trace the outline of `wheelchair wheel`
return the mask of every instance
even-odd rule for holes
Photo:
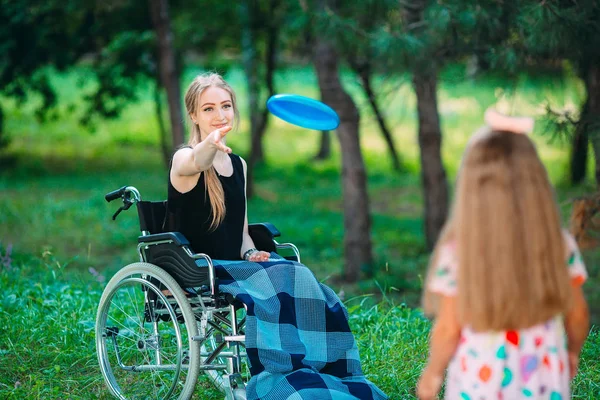
[[[189,399],[193,392],[198,378],[200,363],[200,353],[199,344],[192,338],[199,336],[196,320],[188,300],[182,289],[168,273],[153,264],[143,263],[133,263],[117,272],[107,285],[101,297],[96,320],[96,340],[97,354],[102,374],[112,394],[121,399]]]

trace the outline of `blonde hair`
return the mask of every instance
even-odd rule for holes
[[[237,126],[239,119],[239,113],[235,93],[229,84],[218,73],[206,73],[196,76],[187,89],[184,99],[188,118],[188,122],[191,126],[191,133],[188,145],[193,147],[202,141],[201,133],[199,127],[191,119],[191,114],[195,113],[199,106],[200,97],[205,90],[210,87],[217,87],[227,91],[230,95],[234,114],[233,129]],[[212,213],[212,219],[210,229],[213,230],[222,223],[226,213],[224,193],[222,185],[218,178],[217,174],[213,166],[204,172],[205,178],[205,191],[209,196]]]
[[[438,296],[427,289],[427,283],[433,278],[440,247],[450,242],[455,244],[458,267],[457,276],[457,297],[458,317],[461,325],[469,325],[476,331],[491,330],[523,329],[548,320],[554,316],[567,311],[571,301],[571,291],[566,264],[565,245],[553,190],[544,167],[531,140],[525,135],[487,129],[474,136],[468,147],[460,168],[453,209],[439,239],[430,262],[423,302],[425,312],[431,316],[437,313]]]

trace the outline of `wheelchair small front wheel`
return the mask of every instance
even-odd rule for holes
[[[139,399],[188,399],[192,396],[198,377],[200,365],[200,350],[198,342],[192,339],[198,336],[196,320],[188,299],[181,288],[167,272],[153,264],[145,263],[133,263],[119,270],[108,283],[102,295],[98,309],[96,321],[96,343],[98,360],[102,373],[111,393],[122,400]]]
[[[233,396],[235,400],[245,400],[247,399],[246,394],[246,390],[244,389],[234,389],[233,392]]]

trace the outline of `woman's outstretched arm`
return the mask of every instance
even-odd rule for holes
[[[231,129],[231,126],[225,126],[212,132],[203,140],[192,148],[183,148],[177,151],[174,156],[172,165],[171,174],[178,176],[192,176],[208,169],[213,165],[214,158],[218,151],[230,154],[232,149],[225,145],[222,140]]]

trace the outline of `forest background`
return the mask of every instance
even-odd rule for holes
[[[600,324],[600,272],[597,239],[600,168],[595,161],[600,148],[600,5],[595,1],[413,1],[245,0],[233,2],[163,0],[55,1],[0,0],[0,281],[5,289],[0,295],[0,384],[0,395],[16,398],[109,398],[96,362],[93,333],[95,312],[103,287],[117,269],[136,260],[137,217],[131,210],[111,221],[116,206],[105,203],[104,194],[127,184],[137,187],[145,200],[166,199],[167,162],[173,149],[188,139],[181,96],[195,75],[208,71],[221,72],[237,92],[243,118],[239,130],[228,135],[228,144],[249,162],[249,220],[274,222],[286,240],[299,246],[304,263],[346,301],[368,376],[394,398],[411,398],[426,354],[426,334],[430,325],[418,310],[425,266],[451,204],[452,189],[463,148],[490,105],[505,112],[535,116],[537,125],[532,137],[554,184],[564,223],[578,235],[590,276],[585,288],[595,325]],[[342,123],[335,132],[318,132],[295,127],[268,114],[265,104],[268,96],[290,92],[324,100],[339,113]],[[582,359],[582,372],[575,382],[575,398],[600,397],[599,333],[594,326]],[[197,388],[198,398],[216,396],[204,382]]]

